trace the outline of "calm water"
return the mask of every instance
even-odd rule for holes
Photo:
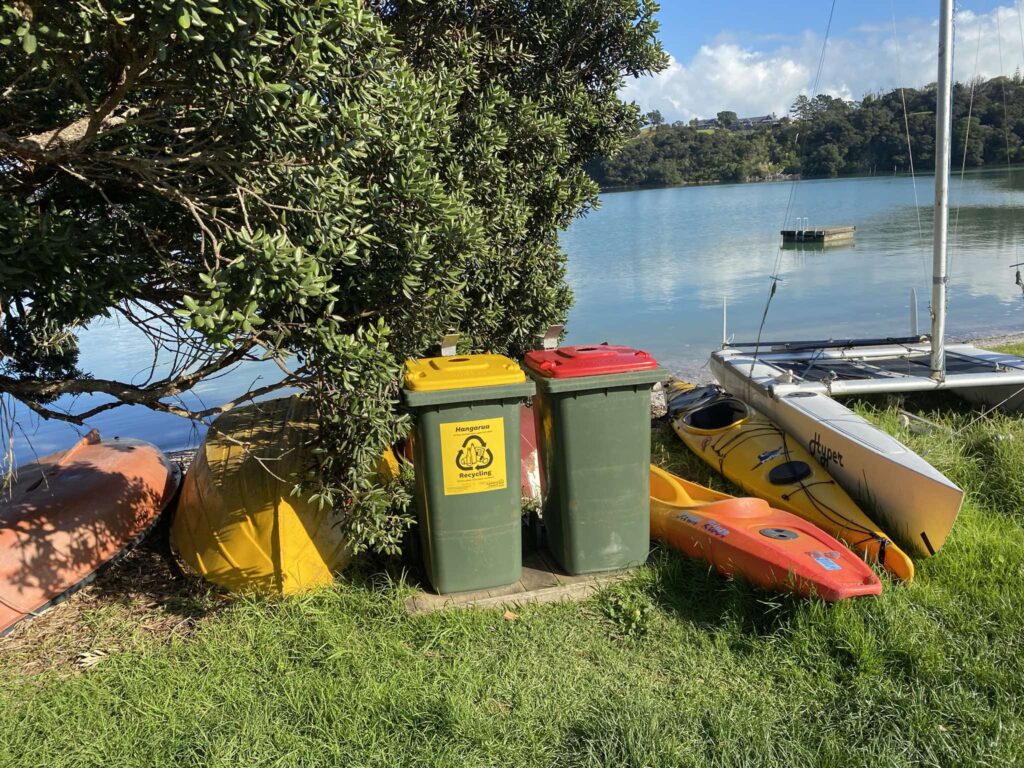
[[[722,301],[728,301],[728,333],[738,341],[755,339],[773,274],[782,278],[766,320],[763,339],[814,338],[907,334],[910,328],[910,290],[917,288],[921,330],[927,327],[930,290],[933,177],[917,179],[922,237],[919,232],[912,179],[903,176],[664,189],[605,194],[601,209],[565,232],[562,243],[570,256],[570,280],[577,298],[568,323],[570,342],[609,340],[645,347],[671,369],[692,374],[722,340]],[[1009,265],[1024,259],[1024,168],[968,174],[962,185],[958,177],[951,188],[951,222],[959,216],[955,236],[951,236],[951,281],[947,333],[956,337],[1024,330],[1024,302]],[[850,224],[857,226],[855,247],[781,249],[778,244],[789,196],[793,196],[792,217],[808,217],[811,225]]]
[[[601,209],[574,224],[561,238],[570,260],[569,279],[577,299],[568,319],[568,343],[614,342],[641,347],[653,353],[668,368],[687,375],[699,375],[710,351],[721,342],[723,300],[728,301],[728,333],[741,341],[755,338],[773,273],[783,278],[766,319],[763,339],[908,334],[910,288],[918,288],[921,330],[927,327],[930,286],[932,177],[918,177],[916,194],[922,203],[919,215],[910,177],[867,178],[679,188],[605,194]],[[959,220],[951,241],[951,280],[948,327],[952,339],[1024,330],[1024,302],[1009,265],[1024,259],[1024,168],[969,173],[962,184],[957,178],[951,187],[952,220]],[[82,336],[82,367],[103,378],[146,374],[151,353],[146,341],[129,329],[102,322]],[[91,423],[106,434],[147,438],[169,451],[198,443],[200,430],[181,419],[135,407],[109,411]],[[791,196],[793,217],[808,217],[811,225],[852,224],[858,227],[855,247],[779,251],[779,234]],[[250,364],[198,388],[183,399],[191,405],[216,404],[254,384],[262,384],[281,376],[275,366]],[[79,430],[64,424],[43,423],[19,410],[23,428],[14,438],[19,461],[58,448],[73,439]]]

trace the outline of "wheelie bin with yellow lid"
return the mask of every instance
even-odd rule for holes
[[[413,445],[420,541],[426,573],[434,589],[441,594],[484,589],[515,583],[521,576],[520,403],[534,393],[535,386],[516,362],[499,354],[476,354],[407,360],[402,394],[416,421]]]
[[[541,468],[547,487],[541,511],[549,549],[560,565],[571,575],[632,567],[644,563],[649,552],[650,395],[653,385],[668,375],[651,355],[640,350],[606,344],[591,346],[574,346],[529,352],[525,359],[525,368],[538,387],[533,400]]]

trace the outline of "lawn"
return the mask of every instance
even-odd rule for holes
[[[968,492],[951,540],[936,557],[917,561],[918,579],[910,587],[886,580],[883,596],[832,605],[770,595],[710,573],[703,564],[660,550],[636,576],[584,603],[524,607],[515,614],[468,611],[408,618],[402,607],[411,587],[366,567],[332,588],[294,600],[239,600],[199,618],[188,633],[141,634],[136,616],[107,608],[81,614],[93,637],[119,632],[119,647],[85,668],[40,665],[0,648],[0,766],[12,766],[678,766],[1024,765],[1024,430],[1017,418],[997,415],[975,422],[977,414],[951,398],[927,397],[901,404],[940,425],[900,424],[899,403],[881,398],[855,406],[915,448]],[[721,484],[662,426],[654,431],[654,460],[701,482]]]

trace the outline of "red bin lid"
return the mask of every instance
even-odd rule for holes
[[[555,378],[568,378],[625,373],[649,370],[657,368],[657,360],[647,352],[624,346],[611,345],[606,342],[595,346],[576,346],[564,347],[551,350],[538,350],[527,353],[524,363],[528,368],[546,377]]]

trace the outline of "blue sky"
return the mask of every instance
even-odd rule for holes
[[[666,72],[628,85],[623,95],[638,101],[645,109],[659,108],[669,120],[712,116],[720,109],[731,109],[743,115],[783,112],[798,94],[810,91],[831,4],[830,0],[716,0],[712,2],[662,0],[660,37],[673,62]],[[869,91],[889,90],[900,85],[919,86],[935,80],[938,0],[837,0],[819,91],[856,100]],[[956,75],[961,79],[1013,72],[1024,65],[1024,26],[1018,11],[1024,7],[1024,0],[972,0],[957,5],[957,42]]]
[[[807,29],[820,33],[824,32],[831,3],[827,0],[717,0],[713,2],[697,2],[681,0],[662,0],[660,16],[662,44],[679,59],[688,59],[704,44],[724,33],[751,44],[771,42],[777,38],[798,36]],[[842,35],[863,26],[891,25],[894,5],[897,19],[934,20],[937,16],[939,3],[935,0],[837,0],[832,32]],[[1001,4],[990,0],[974,0],[958,4],[958,10],[970,10],[975,13],[988,13]]]

